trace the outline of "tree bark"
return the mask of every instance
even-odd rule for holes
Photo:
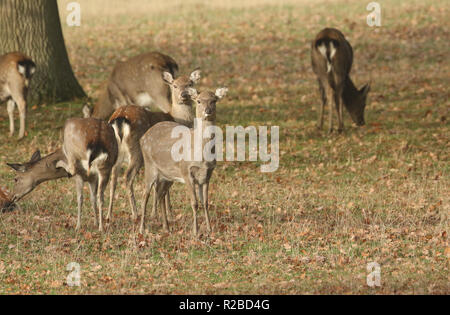
[[[0,55],[14,51],[19,51],[31,57],[37,66],[36,72],[33,77],[28,95],[28,101],[35,104],[50,103],[72,100],[76,98],[81,98],[86,96],[82,88],[75,77],[69,61],[63,37],[57,4],[57,0],[0,0]]]

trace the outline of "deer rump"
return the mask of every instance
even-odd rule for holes
[[[334,57],[339,47],[339,41],[334,39],[328,38],[324,38],[317,40],[315,44],[315,47],[319,52],[326,60],[327,64],[327,73],[330,73],[332,69],[332,60]]]

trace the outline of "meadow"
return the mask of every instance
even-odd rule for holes
[[[260,173],[260,162],[220,162],[214,172],[210,189],[210,214],[213,232],[207,235],[203,215],[199,212],[200,238],[191,236],[192,213],[183,185],[177,183],[172,190],[174,216],[170,222],[172,233],[164,233],[159,220],[149,220],[145,234],[137,234],[138,224],[132,222],[124,182],[121,176],[112,222],[105,233],[99,233],[94,225],[86,187],[81,231],[76,232],[76,196],[74,180],[62,179],[42,184],[20,202],[21,210],[0,214],[0,294],[320,294],[450,294],[449,274],[450,250],[448,238],[450,206],[449,128],[450,42],[449,6],[447,1],[382,0],[382,27],[368,27],[366,3],[354,0],[318,1],[291,0],[207,1],[194,0],[134,1],[79,0],[82,10],[82,24],[78,27],[67,27],[65,1],[58,1],[67,49],[76,76],[88,95],[95,98],[99,87],[108,77],[116,62],[147,51],[157,50],[172,56],[179,64],[182,74],[199,67],[204,71],[199,90],[229,87],[229,95],[218,104],[218,126],[280,126],[280,167],[275,173]],[[310,62],[310,44],[316,33],[326,26],[337,27],[344,33],[354,48],[353,80],[359,88],[370,80],[371,88],[366,113],[366,127],[354,127],[346,112],[343,134],[329,134],[316,128],[320,97]],[[12,188],[14,173],[5,162],[26,162],[37,148],[45,155],[61,146],[60,130],[67,118],[81,115],[83,101],[29,106],[27,137],[21,141],[9,137],[6,105],[0,112],[0,185]],[[367,264],[377,262],[381,269],[381,286],[372,288],[367,285]],[[81,286],[68,287],[66,267],[72,261],[81,266]],[[142,170],[135,186],[139,207],[143,190]]]

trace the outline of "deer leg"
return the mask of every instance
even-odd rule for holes
[[[322,100],[319,110],[319,116],[317,128],[321,129],[323,128],[324,114],[324,109],[326,102],[326,96],[325,91],[323,85],[319,79],[318,81],[319,85],[319,89],[321,96],[321,102]]]
[[[18,110],[19,110],[20,122],[19,137],[17,138],[21,139],[24,137],[25,133],[26,115],[26,102],[23,98],[19,98],[21,99],[17,101]]]
[[[168,225],[167,217],[166,212],[166,205],[164,201],[164,199],[168,191],[167,187],[168,187],[167,183],[163,182],[157,182],[156,189],[157,198],[161,208],[162,219],[163,227],[164,231],[169,232],[170,232]]]
[[[170,194],[169,190],[168,190],[165,196],[165,207],[167,216],[173,218],[173,214],[172,209],[170,198]]]
[[[119,163],[115,163],[117,164],[113,167],[111,176],[110,193],[110,197],[108,211],[107,215],[106,220],[109,221],[111,217],[114,200],[115,190],[116,190],[118,174],[120,169]]]
[[[343,119],[343,104],[341,100],[342,90],[342,88],[340,87],[338,88],[337,88],[334,94],[334,100],[336,108],[337,115],[338,121],[338,132],[340,133],[342,132],[344,128]]]
[[[109,178],[109,174],[105,176],[99,175],[98,187],[97,196],[98,207],[99,223],[99,231],[103,233],[103,212],[104,196],[104,192],[106,188]]]
[[[151,218],[155,218],[157,215],[156,216],[157,209],[157,205],[158,203],[157,198],[156,185],[155,188],[153,192],[153,205],[152,209]]]
[[[142,206],[141,215],[140,227],[139,231],[142,235],[144,231],[145,220],[145,217],[147,205],[151,190],[155,184],[155,180],[153,176],[151,176],[150,172],[147,167],[145,173],[145,180],[146,186],[144,194],[143,202]]]
[[[59,160],[56,164],[56,168],[62,168],[68,173],[72,176],[74,176],[76,172],[76,162],[74,158],[71,156],[67,156],[66,154],[67,164],[65,161],[61,160]]]
[[[209,210],[208,199],[208,195],[209,183],[205,183],[199,187],[199,193],[201,201],[203,205],[206,223],[208,232],[210,232],[212,231],[210,223],[209,215],[208,210]]]
[[[192,210],[193,210],[193,232],[194,236],[198,236],[198,230],[197,217],[198,203],[195,188],[195,184],[190,182],[189,179],[186,183],[187,187],[187,191],[190,197]]]
[[[148,184],[145,192],[144,193],[143,203],[141,213],[140,229],[139,230],[139,231],[142,235],[144,231],[145,220],[145,217],[146,209],[148,201],[150,195],[151,187],[154,185],[152,184]]]
[[[97,209],[97,201],[96,197],[98,189],[98,185],[97,180],[95,181],[89,182],[91,206],[93,210],[95,226],[98,226]]]
[[[331,133],[332,133],[333,129],[333,111],[334,113],[333,104],[333,98],[334,100],[333,94],[333,90],[328,84],[325,89],[326,93],[326,101],[328,105],[327,106],[329,110],[329,125],[328,132]]]
[[[10,137],[13,136],[15,127],[14,124],[14,114],[15,104],[14,100],[10,99],[7,102],[7,109],[9,117],[10,126],[10,131],[9,135]]]
[[[84,184],[83,180],[80,176],[76,176],[75,181],[76,179],[76,181],[77,203],[78,207],[77,221],[76,230],[79,230],[81,226],[81,215],[83,203],[83,184]]]
[[[134,192],[134,181],[141,166],[141,163],[137,163],[137,164],[132,162],[129,166],[126,172],[126,183],[129,194],[129,201],[131,206],[132,218],[134,220],[136,219],[137,215],[137,209],[135,197]]]

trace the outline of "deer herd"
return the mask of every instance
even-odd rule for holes
[[[67,177],[75,177],[78,209],[76,230],[80,228],[83,203],[83,186],[86,181],[89,185],[91,205],[99,231],[104,231],[103,214],[105,188],[110,183],[109,203],[106,220],[111,221],[117,180],[122,166],[126,164],[125,179],[132,219],[139,220],[139,232],[144,233],[147,204],[153,189],[152,217],[156,216],[159,208],[164,231],[170,231],[167,218],[171,211],[170,189],[175,181],[185,184],[193,213],[193,234],[198,235],[197,213],[199,206],[203,208],[207,230],[211,231],[208,209],[208,185],[217,162],[213,161],[175,161],[171,155],[171,150],[177,140],[172,137],[172,130],[178,126],[190,127],[192,138],[196,128],[206,128],[216,124],[216,104],[227,94],[228,88],[219,88],[215,91],[198,91],[193,87],[200,82],[201,72],[197,69],[188,75],[178,75],[179,69],[175,59],[158,52],[151,52],[134,57],[124,62],[118,62],[94,106],[83,107],[83,118],[69,118],[64,125],[62,147],[43,158],[37,150],[28,163],[7,164],[17,172],[11,200],[17,202],[29,193],[39,184],[49,180]],[[322,128],[326,103],[329,111],[329,132],[333,131],[333,113],[336,113],[339,133],[343,130],[343,106],[348,112],[352,120],[358,125],[364,125],[364,111],[370,86],[366,85],[358,90],[349,76],[353,60],[352,46],[338,29],[326,28],[320,32],[312,42],[311,53],[312,68],[317,77],[322,100],[319,112],[318,127]],[[39,67],[29,57],[16,52],[0,56],[0,102],[6,102],[10,124],[10,136],[14,135],[14,109],[17,104],[20,116],[19,139],[25,136],[26,105],[27,91],[33,74]],[[134,190],[134,181],[142,166],[144,166],[144,194],[139,217]],[[155,104],[161,111],[151,111],[147,108]],[[194,124],[194,119],[199,120],[202,124]],[[204,139],[203,145],[211,139]]]

